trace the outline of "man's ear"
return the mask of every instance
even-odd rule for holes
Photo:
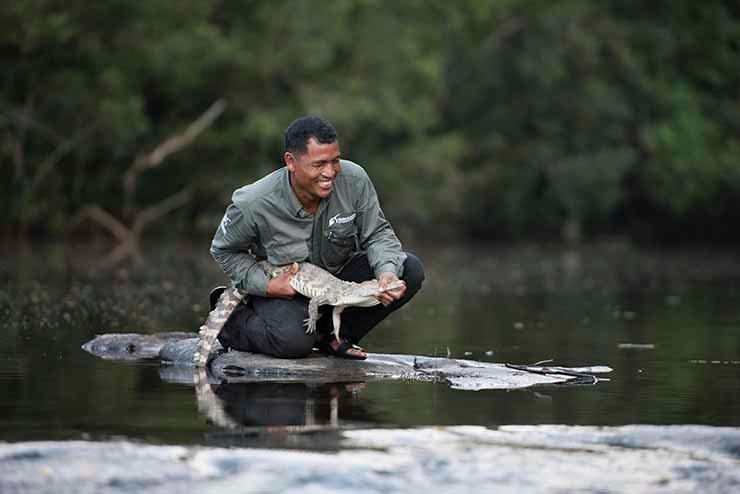
[[[295,172],[296,162],[295,156],[291,153],[289,152],[285,152],[284,155],[284,161],[287,167],[290,172]]]

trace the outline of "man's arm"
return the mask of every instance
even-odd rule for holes
[[[369,177],[365,176],[364,182],[361,188],[356,222],[359,232],[360,247],[367,252],[369,264],[373,268],[376,278],[379,279],[381,288],[398,279],[403,273],[403,264],[407,256],[402,249],[401,244],[389,222],[385,218],[379,204],[376,191]],[[405,292],[405,288],[384,292],[377,298],[385,305],[401,298]]]
[[[267,296],[268,276],[259,266],[255,257],[249,251],[258,237],[255,225],[248,212],[246,214],[232,203],[228,208],[214,236],[210,250],[211,254],[224,272],[237,287],[252,295]]]

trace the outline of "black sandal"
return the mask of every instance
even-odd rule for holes
[[[341,340],[339,345],[335,350],[332,346],[331,343],[338,340],[333,338],[322,347],[322,351],[332,356],[353,360],[363,360],[367,359],[367,354],[364,349],[345,340]],[[361,352],[365,355],[363,356],[351,353],[352,350]]]

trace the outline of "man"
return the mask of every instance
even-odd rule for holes
[[[335,129],[330,123],[317,117],[308,116],[295,120],[285,131],[284,167],[251,184],[237,189],[211,244],[211,253],[222,269],[237,286],[249,294],[248,302],[235,310],[218,338],[225,348],[261,353],[283,358],[307,357],[315,346],[329,354],[352,359],[365,359],[368,355],[356,344],[383,319],[409,301],[420,288],[424,278],[423,266],[417,257],[403,251],[399,241],[380,208],[374,187],[366,173],[359,165],[342,159]],[[342,342],[331,334],[331,317],[320,317],[317,334],[306,334],[304,321],[307,317],[308,300],[290,287],[291,271],[270,280],[256,263],[262,258],[277,266],[306,261],[328,270],[341,279],[358,282],[378,278],[381,288],[400,278],[406,287],[378,294],[381,305],[369,308],[350,307],[342,313]]]

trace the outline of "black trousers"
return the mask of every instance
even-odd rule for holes
[[[249,296],[248,302],[238,306],[220,333],[219,340],[223,346],[242,351],[266,354],[281,358],[300,358],[309,355],[315,346],[333,330],[330,313],[332,306],[322,306],[316,334],[306,334],[304,322],[308,315],[308,298],[298,295],[292,299],[270,298],[255,296]],[[379,305],[367,308],[349,307],[342,312],[341,336],[352,343],[357,343],[386,317],[406,304],[420,289],[425,277],[422,262],[413,254],[407,253],[402,279],[407,285],[404,297],[387,306]],[[338,278],[348,281],[360,282],[375,278],[366,255],[362,253],[356,256],[337,274]]]

